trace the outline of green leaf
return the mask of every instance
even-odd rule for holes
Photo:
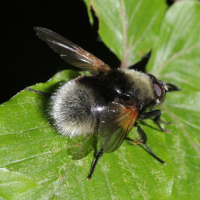
[[[67,165],[66,157],[67,147],[67,139],[59,136],[54,128],[48,123],[48,119],[46,115],[47,97],[43,96],[27,91],[22,91],[10,100],[0,106],[0,125],[1,129],[0,136],[0,166],[1,170],[0,187],[0,197],[3,197],[7,199],[12,199],[21,196],[20,199],[28,199],[29,195],[32,199],[36,199],[47,196],[52,193],[50,189],[45,195],[45,191],[47,188],[51,188],[55,180],[57,180],[64,167],[63,165]],[[72,71],[65,72],[62,72],[54,76],[50,81],[45,84],[38,84],[33,88],[40,91],[49,92],[56,88],[62,82],[76,77],[79,73]],[[42,189],[42,192],[37,192]],[[52,159],[53,157],[57,159]]]
[[[11,172],[7,170],[4,168],[0,169],[0,192],[1,190],[0,196],[6,199],[12,199],[16,196],[33,188],[37,187],[37,185],[36,181],[30,179],[25,176],[24,175],[17,172]]]
[[[45,112],[48,108],[48,97],[44,96],[28,91],[22,91],[9,101],[1,105],[0,110],[0,126],[2,130],[0,133],[0,161],[1,171],[12,174],[5,177],[0,183],[0,197],[5,197],[8,199],[49,199],[57,197],[61,199],[111,199],[125,199],[129,197],[141,199],[146,199],[158,197],[161,193],[163,199],[168,199],[173,182],[173,170],[169,154],[165,145],[164,135],[147,126],[143,126],[149,137],[149,144],[156,153],[167,162],[167,166],[162,166],[159,162],[153,159],[142,147],[130,144],[127,140],[116,152],[106,154],[101,158],[95,170],[95,172],[91,181],[87,181],[86,178],[89,172],[94,155],[93,150],[95,139],[84,137],[78,137],[71,139],[61,136],[48,121],[48,117]],[[63,71],[55,76],[45,84],[40,83],[31,88],[44,92],[49,92],[58,87],[58,83],[74,78],[80,74],[70,71]],[[135,128],[129,136],[134,138]],[[82,147],[84,147],[81,155],[77,154]],[[18,188],[13,183],[13,179],[17,181]],[[13,195],[9,193],[8,190],[13,191]],[[149,120],[148,124],[154,126]],[[18,183],[23,180],[21,184]],[[6,188],[4,185],[6,181]]]
[[[199,121],[200,115],[200,107],[199,103],[200,93],[198,92],[186,92],[181,93],[169,95],[167,99],[165,104],[162,109],[171,119],[174,123],[173,128],[171,135],[166,135],[166,141],[171,157],[174,167],[174,182],[171,199],[198,199],[200,193],[199,186],[199,181],[200,173],[199,169],[200,163],[200,139],[199,135],[200,125]]]
[[[178,2],[167,12],[160,31],[159,37],[154,48],[152,57],[148,66],[148,71],[161,79],[165,80],[176,85],[184,90],[200,91],[199,85],[200,63],[199,55],[200,51],[200,40],[199,36],[200,30],[200,26],[199,22],[200,16],[200,7],[198,2],[194,1]]]
[[[99,19],[99,34],[101,38],[104,42],[116,55],[122,62],[122,68],[126,68],[141,60],[142,56],[150,51],[156,39],[160,24],[166,9],[165,1],[157,0],[152,1],[146,0],[101,0],[89,1],[84,0],[89,9],[91,5]]]
[[[171,199],[198,199],[200,194],[199,185],[199,181],[200,173],[199,169],[200,163],[200,125],[199,121],[200,117],[200,89],[199,87],[200,83],[199,79],[200,71],[200,61],[199,57],[200,53],[200,6],[198,2],[194,1],[186,1],[174,4],[167,12],[162,24],[159,36],[154,48],[153,53],[147,68],[149,73],[153,74],[161,79],[173,84],[179,87],[182,91],[170,93],[167,96],[166,102],[162,106],[162,110],[166,111],[166,115],[174,123],[171,135],[166,134],[166,142],[169,149],[175,170],[173,190]]]
[[[93,25],[94,21],[92,14],[91,9],[90,3],[91,5],[91,0],[83,0],[87,7],[88,15],[91,25],[92,23]]]

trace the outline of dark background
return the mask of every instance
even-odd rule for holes
[[[67,68],[71,67],[55,53],[41,40],[37,37],[33,27],[38,26],[48,28],[70,40],[98,57],[108,64],[112,67],[118,67],[120,63],[113,53],[101,42],[97,34],[98,20],[96,19],[93,28],[90,24],[85,5],[82,0],[73,0],[51,1],[41,0],[43,1],[26,1],[22,2],[18,1],[5,1],[0,7],[0,21],[1,29],[0,33],[1,49],[0,82],[0,89],[1,93],[0,98],[0,104],[8,100],[17,93],[27,87],[40,82],[45,82],[56,73]]]

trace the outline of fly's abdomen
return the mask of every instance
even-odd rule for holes
[[[95,130],[97,125],[97,121],[95,118],[95,113],[92,112],[91,106],[93,101],[93,96],[92,92],[86,89],[79,84],[75,80],[71,80],[59,88],[56,93],[52,94],[50,105],[51,105],[50,114],[54,122],[54,124],[57,129],[61,134],[66,135],[70,137],[86,134],[93,133]]]

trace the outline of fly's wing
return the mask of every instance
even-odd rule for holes
[[[126,107],[121,104],[115,102],[111,102],[108,107],[102,114],[100,119],[99,132],[99,137],[101,148],[105,150],[103,151],[108,153],[117,150],[129,133],[134,125],[136,121],[137,117],[139,113],[139,109],[137,107],[133,106],[128,106]]]
[[[39,37],[41,39],[49,45],[49,47],[53,49],[56,53],[60,54],[61,58],[63,59],[70,64],[80,68],[81,70],[90,72],[93,74],[97,74],[100,72],[104,72],[104,73],[110,70],[109,66],[99,59],[93,55],[83,49],[77,45],[59,35],[48,29],[40,27],[35,27],[34,29]]]

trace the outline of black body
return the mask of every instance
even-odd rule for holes
[[[77,83],[83,85],[91,90],[95,97],[95,103],[93,107],[103,106],[107,106],[109,102],[113,102],[117,98],[120,103],[127,102],[133,104],[141,110],[141,109],[145,110],[147,107],[151,107],[155,105],[156,105],[156,103],[154,95],[151,97],[145,98],[145,100],[141,101],[139,93],[140,88],[138,87],[133,87],[133,85],[132,81],[128,75],[124,73],[124,70],[113,70],[106,74],[101,74],[89,76],[81,76],[76,79]],[[136,82],[135,85],[137,85]]]

